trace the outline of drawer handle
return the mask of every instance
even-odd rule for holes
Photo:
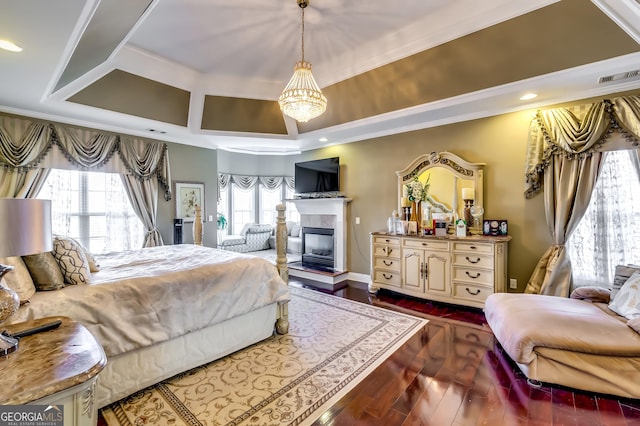
[[[477,275],[473,276],[468,272],[470,271],[465,271],[465,273],[469,278],[476,279],[480,277],[481,273],[478,272]]]
[[[470,348],[466,355],[467,358],[472,358],[478,359],[480,358],[479,353],[475,350]]]
[[[480,262],[481,258],[476,258],[476,260],[475,261],[470,259],[467,255],[466,257],[465,257],[467,261],[473,264],[475,264],[479,262]]]
[[[473,333],[468,333],[465,337],[465,339],[470,340],[474,340],[475,342],[479,342],[480,340],[480,339],[477,334]]]
[[[389,266],[393,265],[393,261],[389,261],[389,263],[387,263],[387,261],[383,259],[383,264],[387,266]]]
[[[479,294],[481,290],[479,289],[477,289],[475,293],[471,292],[468,287],[464,289],[471,295],[475,296]]]
[[[390,255],[392,253],[393,249],[388,247],[384,247],[383,250],[383,251],[386,255]]]
[[[386,273],[384,273],[382,274],[385,279],[390,280],[392,277],[393,279],[393,275],[391,273],[388,277]]]
[[[477,249],[477,247],[475,246],[470,246],[470,249]]]
[[[391,241],[389,239],[385,239],[385,242],[389,243]]]
[[[423,242],[422,245],[423,246],[425,247],[428,246],[428,243]]]

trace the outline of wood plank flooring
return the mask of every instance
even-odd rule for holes
[[[548,385],[533,387],[528,384],[525,377],[497,343],[485,321],[481,310],[419,300],[388,292],[372,295],[367,292],[365,287],[352,283],[349,287],[336,291],[334,295],[386,308],[407,312],[431,319],[426,327],[412,338],[371,374],[321,416],[315,425],[431,425],[435,426],[448,425],[462,426],[473,425],[640,425],[640,401],[617,398]],[[292,284],[312,288],[309,284],[292,280]]]

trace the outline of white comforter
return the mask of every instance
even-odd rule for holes
[[[175,245],[158,247],[96,256],[101,270],[91,274],[90,285],[68,286],[61,290],[37,292],[11,319],[12,323],[50,316],[68,316],[86,326],[102,344],[107,355],[111,356],[167,340],[215,324],[269,304],[289,300],[287,284],[280,278],[274,265],[264,259],[222,250],[192,245]]]

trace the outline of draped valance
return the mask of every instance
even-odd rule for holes
[[[277,176],[273,177],[261,176],[234,175],[222,173],[218,175],[218,180],[219,190],[225,190],[231,182],[243,189],[251,189],[259,182],[267,188],[274,191],[284,183],[290,190],[294,190],[294,178],[289,176]]]
[[[167,144],[143,139],[105,133],[94,130],[75,128],[57,124],[0,115],[0,166],[10,170],[24,172],[42,167],[41,163],[50,154],[53,147],[57,146],[60,152],[71,164],[82,170],[96,169],[104,166],[110,162],[115,154],[130,175],[141,181],[155,177],[164,190],[166,200],[171,200],[170,169]]]
[[[605,100],[591,104],[582,105],[575,108],[561,108],[538,111],[530,126],[525,175],[525,197],[530,198],[541,190],[544,172],[551,162],[551,157],[555,155],[561,155],[568,158],[578,158],[590,156],[597,150],[615,133],[619,133],[632,145],[636,147],[640,144],[640,96],[635,95]]]

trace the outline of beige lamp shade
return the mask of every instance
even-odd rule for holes
[[[53,249],[51,225],[51,200],[0,198],[0,257],[6,257],[21,256],[49,251]],[[19,299],[17,294],[14,290],[4,286],[0,283],[0,323],[13,316],[19,307]],[[3,338],[0,342],[0,349],[6,352],[15,347],[13,342]],[[10,266],[0,265],[0,278],[14,268]]]
[[[51,200],[0,198],[0,257],[21,256],[49,251],[53,250],[51,220]]]

